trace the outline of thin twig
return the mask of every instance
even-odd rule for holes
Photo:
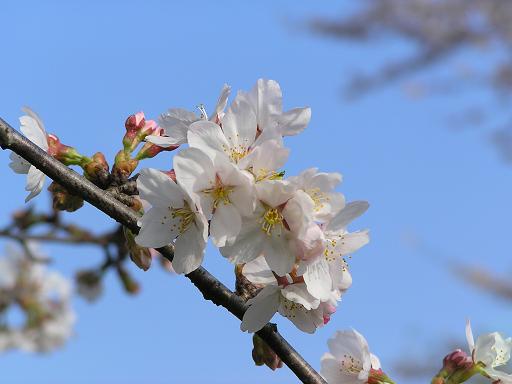
[[[117,221],[135,233],[139,231],[137,223],[139,216],[117,200],[108,192],[102,190],[78,174],[49,155],[16,131],[0,117],[0,146],[4,149],[9,149],[16,153],[74,194],[79,196]],[[258,334],[276,353],[303,383],[316,383],[328,384],[284,338],[278,333],[275,324],[268,323]],[[205,269],[201,267],[186,276],[200,291],[207,300],[224,307],[238,318],[241,319],[247,308],[245,302],[232,292]],[[172,261],[173,255],[173,248],[168,246],[157,249],[163,256]]]

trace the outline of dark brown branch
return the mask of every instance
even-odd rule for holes
[[[70,191],[70,192],[79,196],[121,224],[127,227],[134,233],[138,233],[137,221],[139,216],[116,199],[108,192],[101,189],[52,157],[14,130],[10,125],[0,118],[0,147],[11,150],[19,155]],[[303,383],[319,383],[326,384],[326,382],[278,332],[274,324],[268,323],[258,334],[276,353]],[[232,292],[205,269],[201,267],[186,276],[201,292],[206,300],[210,300],[217,305],[222,306],[241,320],[247,308],[243,300]],[[172,261],[173,255],[173,248],[168,246],[157,249],[163,256]]]

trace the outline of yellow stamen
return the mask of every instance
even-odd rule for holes
[[[271,235],[271,233],[273,229],[276,225],[283,225],[283,217],[281,213],[275,208],[268,208],[262,217],[262,229],[267,235]]]
[[[183,234],[194,220],[195,214],[196,213],[192,212],[188,204],[185,201],[185,205],[181,208],[170,208],[172,218],[179,218],[180,220],[178,229],[180,234]],[[177,224],[172,225],[175,227]]]

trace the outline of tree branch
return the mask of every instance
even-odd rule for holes
[[[0,145],[2,149],[9,149],[16,153],[74,194],[79,196],[121,224],[127,227],[134,233],[138,233],[139,229],[137,222],[139,216],[112,196],[112,194],[101,189],[77,173],[49,155],[16,131],[0,117]],[[303,383],[320,384],[328,384],[278,332],[275,324],[269,323],[256,333],[267,343]],[[223,306],[240,320],[248,307],[243,300],[232,292],[205,269],[201,267],[186,276],[201,292],[205,299],[212,301],[216,305]],[[173,255],[173,247],[167,246],[157,250],[171,262]]]

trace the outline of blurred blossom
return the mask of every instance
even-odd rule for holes
[[[75,321],[75,315],[71,307],[71,286],[69,281],[59,274],[48,270],[40,263],[34,262],[28,255],[13,247],[8,247],[5,256],[0,259],[0,351],[6,351],[12,349],[19,349],[29,352],[49,352],[63,345],[72,334]],[[10,325],[7,319],[8,312],[15,307],[20,308],[26,318],[21,326]],[[35,248],[31,247],[31,253]]]

